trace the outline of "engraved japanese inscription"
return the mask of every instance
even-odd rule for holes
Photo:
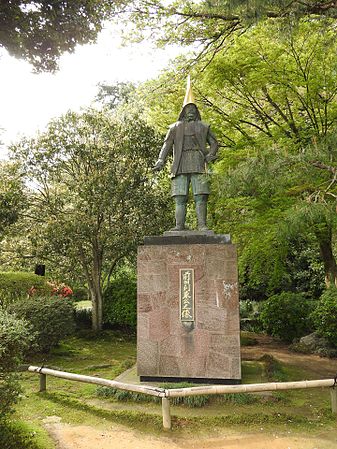
[[[189,322],[194,321],[194,269],[180,269],[180,317],[181,321],[185,322]]]

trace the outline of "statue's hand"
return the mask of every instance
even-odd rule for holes
[[[154,171],[159,171],[163,168],[164,164],[164,161],[160,159],[156,162],[156,163],[152,169]]]
[[[207,163],[212,162],[217,159],[217,156],[216,155],[208,154],[207,154],[205,158],[205,159]]]

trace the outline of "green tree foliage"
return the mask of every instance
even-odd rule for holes
[[[141,120],[139,111],[129,112],[123,111],[115,115],[102,111],[89,110],[81,114],[70,113],[51,123],[47,132],[34,140],[24,140],[14,148],[17,157],[23,161],[27,175],[35,187],[30,196],[31,212],[34,222],[40,224],[33,238],[35,245],[43,248],[40,253],[55,258],[66,259],[73,269],[80,268],[87,283],[93,305],[93,328],[99,330],[102,325],[102,290],[109,282],[112,272],[120,260],[131,256],[144,235],[158,232],[167,220],[166,211],[169,198],[158,180],[153,178],[151,169],[157,156],[162,138]]]
[[[23,319],[19,319],[0,308],[0,421],[12,410],[12,406],[16,403],[20,391],[20,386],[15,372],[20,364],[34,337],[28,322]]]
[[[309,238],[287,236],[287,228],[281,233],[264,233],[260,235],[261,239],[254,239],[242,248],[239,261],[240,296],[241,300],[253,300],[260,301],[283,291],[304,292],[310,297],[318,299],[325,287],[324,278],[324,269],[313,237]]]
[[[24,203],[24,189],[22,176],[18,164],[9,163],[9,162],[0,161],[0,241],[3,240],[5,233],[12,224],[16,222],[23,207]]]
[[[220,129],[221,120],[227,123],[222,132],[227,150],[223,151],[221,159],[217,165],[218,179],[214,184],[219,197],[214,198],[213,219],[219,230],[226,224],[242,244],[244,251],[256,256],[255,262],[266,267],[272,263],[268,275],[281,285],[278,275],[283,274],[279,267],[283,265],[291,240],[313,235],[324,266],[327,285],[336,282],[336,266],[333,250],[333,238],[336,225],[335,207],[336,189],[336,140],[334,132],[337,117],[336,108],[334,74],[337,61],[335,54],[337,44],[329,24],[305,22],[281,30],[279,24],[267,22],[240,38],[225,55],[220,55],[209,68],[202,87],[209,92],[203,99],[215,113],[215,120]]]
[[[317,333],[321,336],[326,338],[334,347],[337,347],[337,289],[333,287],[324,292],[321,297],[317,307],[313,313],[312,316]]]
[[[76,45],[94,42],[103,25],[103,21],[110,18],[119,2],[108,0],[59,0],[55,1],[35,0],[12,0],[10,1],[2,1],[0,5],[0,45],[12,55],[26,60],[33,65],[36,71],[53,71],[57,69],[57,61],[62,53],[73,51]]]
[[[99,83],[98,86],[99,90],[96,96],[96,100],[100,103],[112,110],[116,109],[120,104],[128,105],[130,101],[132,103],[136,90],[136,86],[130,82],[121,82],[115,84]]]
[[[319,200],[319,192],[331,183],[331,178],[326,172],[317,170],[301,156],[286,156],[265,150],[264,154],[254,157],[249,157],[235,168],[221,174],[214,187],[216,195],[213,199],[213,220],[218,231],[229,230],[241,244],[241,275],[245,277],[246,285],[261,286],[271,293],[280,288],[290,288],[288,277],[295,288],[294,278],[300,267],[293,266],[294,270],[289,273],[289,259],[294,252],[296,243],[304,240],[310,249],[316,251],[317,256],[308,258],[306,264],[315,268],[311,271],[313,276],[320,271],[317,259],[318,255],[324,263],[324,273],[327,284],[336,283],[336,269],[333,251],[333,235],[336,225],[334,200],[327,195]]]
[[[151,0],[124,1],[125,6],[122,10],[122,15],[118,14],[119,19],[124,16],[129,28],[130,22],[134,24],[134,29],[128,33],[128,37],[138,40],[151,38],[161,46],[174,43],[188,46],[197,44],[195,62],[206,61],[208,57],[214,57],[225,50],[233,37],[246,31],[250,27],[263,20],[290,17],[296,20],[303,17],[337,18],[337,4],[333,2],[310,0],[306,1],[270,0],[203,0],[199,1],[189,0]]]
[[[35,297],[9,305],[9,311],[25,319],[31,327],[35,335],[35,339],[31,348],[40,352],[46,353],[50,351],[52,347],[57,346],[59,342],[67,336],[72,334],[75,326],[73,305],[71,301],[65,298],[53,297]]]
[[[278,337],[283,341],[289,343],[295,339],[303,336],[312,331],[312,323],[309,317],[315,305],[315,302],[306,300],[302,294],[287,292],[282,292],[284,293],[270,297],[263,305],[260,317],[264,330],[269,334]]]

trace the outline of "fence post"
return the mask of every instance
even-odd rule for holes
[[[335,387],[334,387],[330,389],[331,401],[331,408],[333,413],[337,414],[337,388]]]
[[[40,385],[39,392],[42,392],[46,391],[46,374],[39,373],[41,374],[39,374],[40,378]]]
[[[163,426],[164,430],[168,430],[171,429],[171,423],[170,406],[170,402],[168,398],[164,397],[162,397],[162,408],[163,422]]]

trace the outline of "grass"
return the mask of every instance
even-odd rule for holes
[[[81,300],[83,301],[79,301],[76,303],[75,304],[76,309],[79,310],[85,309],[86,310],[91,310],[92,308],[92,301],[88,300]]]
[[[219,429],[225,426],[240,429],[259,429],[263,423],[264,429],[270,427],[274,431],[288,428],[301,431],[314,432],[318,429],[327,431],[336,427],[336,417],[330,413],[330,397],[328,389],[309,389],[257,394],[244,394],[189,397],[172,405],[173,425],[177,435]],[[29,422],[33,442],[38,444],[31,449],[50,449],[54,447],[43,428],[43,420],[48,416],[59,416],[62,423],[90,425],[104,430],[110,423],[118,423],[151,433],[160,433],[162,428],[161,405],[155,402],[144,402],[144,397],[122,392],[112,392],[106,389],[98,389],[101,393],[97,396],[97,386],[78,382],[73,382],[47,376],[47,393],[38,393],[38,376],[24,371],[21,376],[24,393],[22,399],[17,406],[13,420],[20,422],[26,427]],[[41,364],[71,372],[112,379],[136,362],[136,346],[134,338],[110,331],[106,331],[99,335],[89,332],[83,332],[76,336],[70,338],[44,358],[38,355],[26,362],[35,365]],[[313,374],[295,366],[282,364],[273,358],[264,356],[258,361],[244,361],[242,365],[243,383],[256,383],[279,380],[299,380],[312,378]],[[170,384],[170,388],[178,386]]]
[[[29,424],[22,421],[11,421],[1,422],[0,420],[0,445],[1,449],[19,449],[23,448],[28,449],[52,449],[56,446],[46,431],[39,426]]]

